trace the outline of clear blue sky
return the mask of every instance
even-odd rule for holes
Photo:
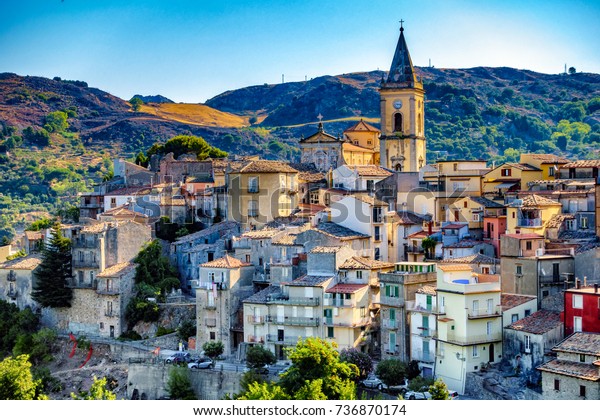
[[[248,0],[244,1],[182,0],[2,0],[0,4],[0,72],[80,80],[127,100],[137,93],[145,95],[161,94],[177,102],[200,103],[224,91],[257,84],[281,82],[283,73],[286,82],[321,76],[389,68],[398,35],[399,20],[403,19],[408,46],[415,66],[427,66],[430,61],[437,68],[466,68],[480,66],[506,66],[554,74],[563,71],[565,64],[580,71],[600,73],[600,0]]]

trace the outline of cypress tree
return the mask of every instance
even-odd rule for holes
[[[69,281],[72,277],[71,241],[63,236],[59,225],[57,224],[52,227],[52,239],[42,252],[43,256],[42,261],[36,272],[37,282],[33,289],[32,298],[42,306],[55,308],[64,307],[70,307],[73,293],[71,288],[68,287]]]

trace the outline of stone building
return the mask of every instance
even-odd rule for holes
[[[579,332],[570,336],[551,349],[558,354],[556,358],[538,367],[542,375],[542,390],[543,398],[547,400],[600,400],[600,334]]]
[[[40,254],[31,254],[24,257],[12,260],[6,261],[0,264],[0,298],[8,302],[16,304],[18,308],[22,310],[27,307],[34,309],[39,305],[31,298],[31,292],[36,282],[35,275],[35,271],[41,262],[42,258]]]

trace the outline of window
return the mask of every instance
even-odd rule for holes
[[[335,338],[334,331],[334,327],[327,327],[327,338]]]
[[[259,178],[257,177],[249,177],[248,180],[248,192],[251,193],[258,193],[259,191]]]
[[[454,163],[453,166],[453,171],[457,171],[458,169],[458,163]]]
[[[532,241],[526,241],[526,250],[532,250]]]
[[[210,272],[208,275],[208,278],[210,282],[214,282],[215,280],[215,274],[214,272]]]
[[[511,323],[517,322],[519,319],[519,318],[518,314],[512,314],[511,319]]]
[[[478,345],[474,345],[472,349],[472,357],[474,358],[478,358],[479,356],[479,352]]]
[[[111,197],[110,205],[112,209],[113,208],[116,207],[116,197]]]
[[[585,354],[580,354],[579,357],[580,362],[584,363],[586,362],[586,358]]]
[[[390,285],[385,285],[385,296],[388,297],[398,297],[399,293],[399,290],[398,286]]]
[[[492,334],[493,329],[493,325],[491,321],[488,321],[486,324],[486,332],[488,336],[491,336]]]
[[[579,390],[580,388],[579,396],[582,397],[586,397],[586,386],[582,385],[580,385]]]
[[[362,306],[364,307],[360,307],[360,317],[362,318],[366,317],[366,307]]]
[[[478,213],[474,213],[472,219],[472,221],[477,222],[481,221],[480,220],[480,214]]]
[[[560,380],[558,379],[554,379],[554,390],[559,391],[560,389]]]
[[[100,329],[103,330],[104,328],[104,323],[102,322],[100,322]]]
[[[366,182],[366,186],[367,190],[372,191],[374,188],[374,181],[372,180],[367,180]]]
[[[401,113],[398,113],[394,114],[394,132],[398,132],[402,133],[403,131],[402,124],[403,120],[402,115]]]
[[[381,257],[380,252],[380,248],[378,247],[377,246],[374,250],[374,259],[376,260],[380,260]]]
[[[396,349],[396,333],[394,332],[390,332],[389,335],[389,347],[388,349],[390,353],[395,353]]]
[[[376,241],[380,241],[381,239],[381,234],[380,230],[381,230],[380,226],[375,226],[374,229],[374,240]]]
[[[465,200],[463,205],[465,209],[466,208],[468,207],[468,202],[466,201]]]
[[[507,168],[506,169],[502,169],[501,172],[501,176],[511,176],[511,169]]]
[[[216,332],[212,331],[210,333],[210,340],[216,340]]]
[[[358,279],[362,279],[363,277],[363,272],[359,270],[356,273],[356,278]]]
[[[245,257],[245,261],[246,263],[250,263],[250,255],[246,255]]]
[[[516,265],[516,275],[522,275],[522,266],[520,265]]]
[[[573,294],[573,300],[572,302],[573,308],[579,309],[583,309],[583,295]]]
[[[573,326],[574,332],[581,332],[582,330],[582,318],[580,317],[573,317]]]
[[[548,175],[550,176],[554,176],[555,174],[555,167],[553,166],[548,168]]]
[[[258,215],[258,201],[254,200],[249,200],[248,203],[248,217],[257,217]]]
[[[531,337],[528,335],[524,335],[525,343],[524,349],[525,353],[530,353],[531,351]]]
[[[588,227],[588,221],[587,217],[581,217],[580,222],[581,228],[583,229],[587,229]]]

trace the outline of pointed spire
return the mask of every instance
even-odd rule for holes
[[[418,82],[413,66],[404,35],[403,20],[401,20],[400,35],[396,48],[386,83],[408,83],[412,85]]]

